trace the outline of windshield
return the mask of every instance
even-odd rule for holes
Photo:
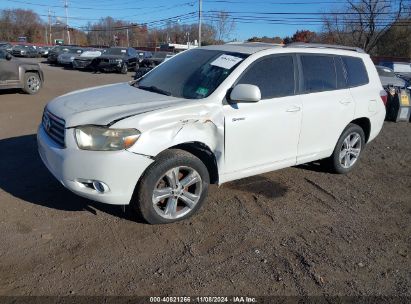
[[[68,51],[66,52],[71,53],[77,53],[79,54],[83,52],[83,49],[79,48],[68,48]]]
[[[390,69],[385,67],[377,67],[377,71],[380,76],[387,77],[395,77],[395,73]]]
[[[204,98],[212,94],[215,90],[248,55],[240,53],[234,53],[221,51],[200,49],[194,49],[182,53],[163,63],[142,78],[136,85],[143,89],[150,89],[154,92],[153,88],[158,92],[166,92],[171,96],[189,99],[199,99]]]
[[[104,51],[105,56],[106,55],[125,55],[127,51],[127,49],[117,48],[111,48]]]

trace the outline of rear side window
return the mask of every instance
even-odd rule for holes
[[[345,65],[345,68],[347,72],[347,76],[348,86],[350,87],[354,87],[363,85],[368,84],[369,80],[366,68],[361,58],[342,56],[342,59]]]
[[[262,99],[278,98],[279,97],[291,96],[295,94],[295,89],[294,66],[293,57],[289,55],[282,56],[275,55],[277,56],[270,56],[262,59],[254,63],[245,73],[238,82],[238,84],[250,84],[258,86],[261,92]]]
[[[301,60],[303,71],[305,93],[310,93],[326,91],[335,90],[337,89],[337,76],[333,56],[309,55],[302,55]]]

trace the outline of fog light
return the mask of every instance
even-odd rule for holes
[[[96,191],[100,193],[104,193],[108,191],[109,191],[109,189],[107,185],[102,182],[98,181],[93,181],[93,187]]]

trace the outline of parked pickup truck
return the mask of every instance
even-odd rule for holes
[[[39,64],[35,63],[24,62],[14,57],[10,54],[4,50],[0,50],[0,89],[9,89],[20,88],[25,92],[29,94],[35,94],[39,91],[42,86],[44,82],[44,76]]]

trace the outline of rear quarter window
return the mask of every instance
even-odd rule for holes
[[[364,85],[369,83],[369,81],[368,74],[363,61],[361,58],[351,57],[347,56],[343,56],[341,57],[344,63],[347,74],[347,78],[348,86],[351,87],[355,87]]]

